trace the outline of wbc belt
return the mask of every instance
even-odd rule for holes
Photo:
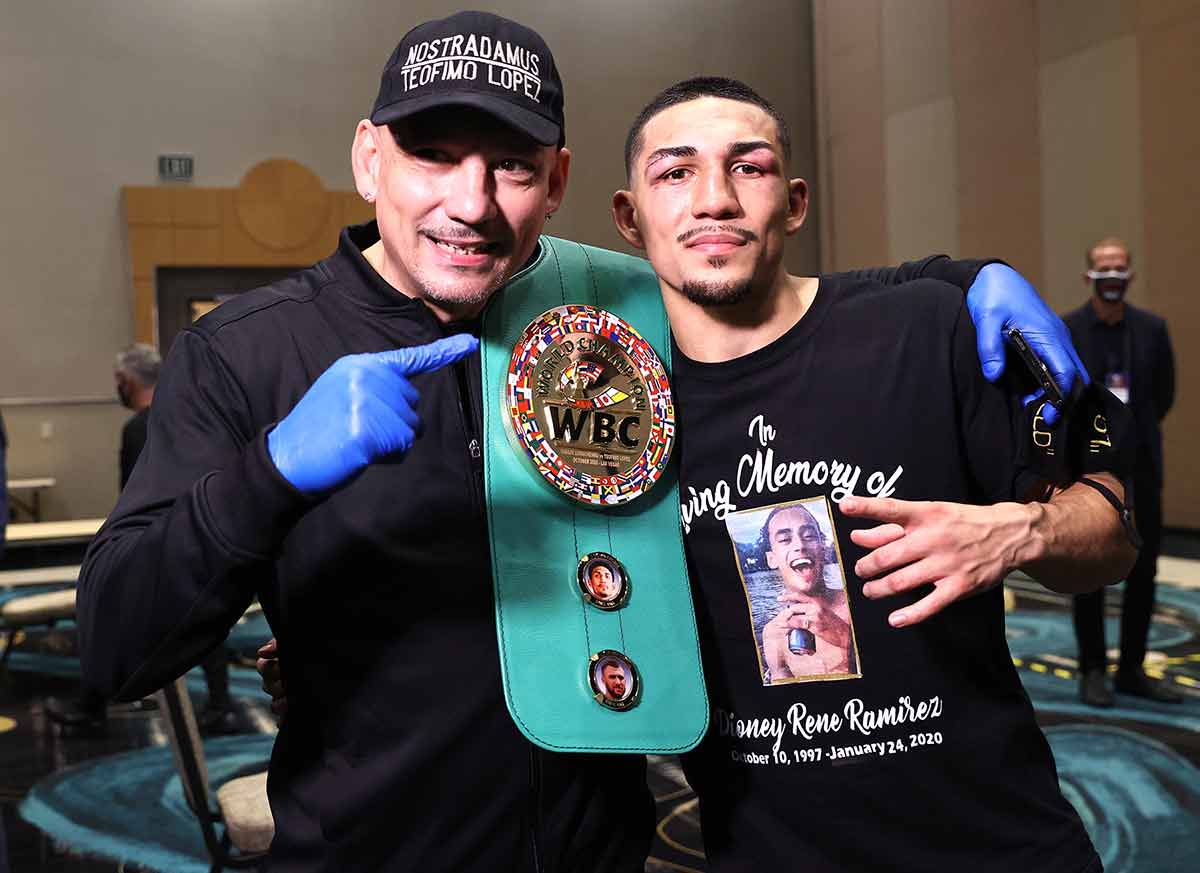
[[[669,330],[656,278],[645,260],[542,236],[538,259],[494,296],[484,315],[482,330],[485,482],[500,659],[506,704],[521,733],[537,745],[557,751],[678,753],[696,746],[708,725],[708,706],[678,514],[679,500],[671,449],[674,442],[674,409],[668,377]]]

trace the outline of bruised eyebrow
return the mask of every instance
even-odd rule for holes
[[[651,153],[647,160],[644,170],[647,170],[657,162],[665,158],[672,157],[693,157],[697,154],[697,150],[693,147],[689,146],[674,146],[668,147],[660,148]]]
[[[764,140],[759,140],[755,141],[743,141],[734,143],[730,148],[729,153],[729,157],[738,157],[762,149],[766,149],[773,152],[772,144]]]

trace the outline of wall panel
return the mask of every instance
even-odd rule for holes
[[[1005,258],[1037,285],[1041,280],[1042,261],[1038,89],[1036,57],[1037,25],[1032,4],[989,3],[984,0],[963,0],[950,4],[951,59],[956,107],[956,139],[958,176],[960,253],[969,256],[992,255]]]
[[[1140,65],[1145,245],[1142,261],[1152,270],[1153,284],[1149,289],[1151,308],[1167,319],[1174,346],[1178,379],[1175,407],[1165,422],[1165,457],[1168,479],[1164,494],[1166,523],[1200,529],[1200,469],[1192,454],[1200,428],[1200,353],[1200,296],[1196,292],[1196,251],[1200,233],[1200,120],[1196,110],[1200,103],[1200,3],[1175,2],[1145,5],[1138,33]]]
[[[1116,235],[1125,239],[1136,253],[1143,251],[1141,131],[1136,39],[1133,35],[1101,43],[1040,67],[1041,185],[1044,248],[1043,294],[1060,311],[1078,306],[1090,291],[1081,281],[1085,249],[1102,236]],[[1131,288],[1130,302],[1147,303],[1153,265],[1138,259],[1139,278]]]

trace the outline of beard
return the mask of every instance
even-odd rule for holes
[[[451,310],[458,308],[474,308],[483,304],[504,285],[507,279],[499,279],[486,285],[460,288],[442,284],[438,285],[423,281],[419,281],[422,298],[441,307]]]
[[[410,271],[410,278],[417,288],[422,299],[453,312],[458,309],[476,309],[486,303],[524,264],[517,264],[512,258],[516,240],[508,231],[498,228],[474,230],[454,225],[421,229],[421,234],[453,243],[483,236],[494,240],[494,255],[502,262],[491,276],[484,280],[473,270],[468,268],[451,268],[447,270],[427,270],[415,265]],[[528,260],[533,260],[538,250],[536,244]]]
[[[689,280],[682,283],[681,292],[689,301],[701,306],[711,307],[730,306],[740,303],[749,297],[753,288],[751,280],[705,281]]]
[[[515,272],[510,265],[505,265],[485,279],[466,269],[448,274],[433,271],[415,270],[409,274],[423,300],[452,312],[460,310],[471,310],[480,308],[501,288],[509,281]]]

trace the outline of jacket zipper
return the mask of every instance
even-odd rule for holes
[[[459,361],[454,366],[458,388],[459,411],[466,437],[466,447],[470,476],[469,489],[471,493],[472,506],[477,514],[483,514],[484,506],[483,457],[480,428],[476,425],[472,400],[472,394],[467,361]]]

